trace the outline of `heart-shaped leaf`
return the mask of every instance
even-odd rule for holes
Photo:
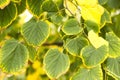
[[[38,21],[35,19],[31,19],[31,20],[24,24],[22,28],[22,33],[24,37],[28,43],[35,46],[40,45],[44,42],[46,42],[44,41],[48,38],[50,30],[50,29],[47,23],[43,21]]]
[[[96,49],[96,47],[95,49],[92,45],[88,45],[90,46],[87,46],[81,50],[81,55],[83,62],[83,64],[87,66],[88,67],[93,67],[99,64],[103,63],[108,56],[108,47],[104,45]]]
[[[44,63],[44,68],[48,76],[52,79],[56,79],[62,75],[62,74],[67,73],[65,72],[69,69],[70,63],[68,55],[64,54],[59,51],[57,50],[59,49],[50,49],[47,53],[44,58],[43,65]]]
[[[24,67],[27,62],[28,58],[28,51],[26,47],[24,45],[13,39],[12,40],[8,40],[6,41],[4,46],[1,48],[0,57],[0,66],[2,70],[6,72],[13,73],[20,70],[20,69]]]
[[[73,18],[74,19],[69,19],[69,20],[65,22],[62,28],[62,31],[67,35],[74,35],[79,33],[83,30],[81,26],[80,26],[78,21],[77,20]]]
[[[86,46],[87,44],[88,46],[88,42],[87,39],[83,38],[85,37],[80,36],[78,37],[77,37],[73,39],[71,39],[71,40],[67,42],[65,47],[69,53],[75,56],[79,56],[82,48]]]

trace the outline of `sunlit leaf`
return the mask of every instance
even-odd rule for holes
[[[79,23],[76,19],[69,19],[69,20],[65,22],[62,28],[62,31],[67,35],[74,35],[79,33],[83,30]]]
[[[51,79],[55,79],[59,78],[62,74],[67,73],[65,72],[69,69],[70,63],[68,55],[65,54],[60,52],[60,51],[57,50],[59,49],[50,49],[46,54],[44,58],[43,65],[44,63],[44,68],[47,74]]]
[[[78,37],[77,37],[73,39],[71,39],[71,40],[67,42],[65,47],[69,53],[75,56],[79,56],[82,48],[86,46],[87,44],[88,46],[88,42],[87,39],[83,38],[85,37],[80,36]]]
[[[64,7],[67,8],[69,8],[64,11],[68,14],[67,15],[71,16],[75,15],[77,11],[78,11],[76,7],[72,2],[68,0],[64,0]]]
[[[108,46],[108,42],[104,39],[103,38],[98,36],[92,29],[90,32],[89,30],[88,37],[88,38],[93,46],[96,48],[98,48],[102,46],[103,45],[104,45]]]
[[[0,9],[4,9],[10,2],[10,0],[0,0]]]
[[[81,68],[77,71],[77,74],[76,72],[74,76],[73,74],[73,78],[72,76],[71,80],[103,80],[103,75],[102,70],[100,65],[97,66],[93,68],[89,68],[91,69],[87,68],[89,69],[83,67],[79,67]]]
[[[109,56],[112,57],[116,57],[120,56],[120,39],[112,32],[110,32],[106,34],[106,39],[109,43]]]
[[[90,45],[85,47],[81,50],[81,55],[84,65],[86,65],[88,67],[93,67],[99,64],[103,63],[108,56],[108,47],[104,45],[98,48],[97,49]]]
[[[48,38],[50,30],[50,29],[47,23],[43,21],[38,21],[40,20],[36,21],[38,20],[32,18],[29,22],[25,23],[22,28],[22,33],[27,42],[31,45],[38,46],[36,45],[40,45],[44,42],[46,42],[44,41]]]
[[[14,19],[15,21],[15,19],[17,15],[17,10],[16,6],[12,3],[11,2],[8,6],[3,9],[0,9],[0,27],[6,27],[11,24]]]
[[[98,5],[94,7],[83,7],[85,6],[81,7],[82,9],[81,10],[81,14],[83,18],[83,19],[92,21],[98,24],[100,24],[102,14],[104,13],[104,8],[99,5]]]
[[[98,4],[98,0],[76,0],[79,5],[82,6],[93,7],[97,5]]]
[[[9,40],[7,40],[4,45],[1,49],[0,56],[0,66],[3,71],[12,73],[13,72],[19,71],[20,69],[24,67],[27,62],[28,58],[28,53],[27,49],[24,45],[13,39]]]
[[[83,18],[83,19],[95,22],[95,23],[100,24],[101,17],[104,12],[104,8],[98,4],[98,0],[76,0],[80,6],[81,10],[81,14]]]

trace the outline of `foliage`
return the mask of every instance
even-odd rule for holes
[[[48,79],[55,80],[112,80],[120,80],[120,0],[0,0],[0,70],[1,68],[0,75],[0,80],[50,80]],[[33,17],[28,21],[24,21],[24,16],[21,17],[22,13],[27,10],[30,12]]]

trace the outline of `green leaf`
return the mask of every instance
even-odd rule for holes
[[[105,9],[103,15],[101,17],[101,28],[107,23],[112,23],[111,16],[109,12]]]
[[[10,0],[13,1],[14,3],[18,3],[22,1],[20,0]]]
[[[63,21],[63,16],[59,14],[57,15],[55,15],[51,16],[51,20],[54,24],[61,25],[61,24]]]
[[[38,21],[34,19],[31,19],[31,20],[24,24],[22,28],[22,34],[26,40],[30,45],[35,45],[33,46],[41,45],[44,41],[45,43],[45,41],[48,37],[50,32],[50,28],[46,22],[42,21]]]
[[[120,80],[120,57],[116,57],[118,58],[108,58],[104,63],[104,68],[105,70],[108,74],[109,75],[115,78],[119,78]]]
[[[88,31],[92,30],[97,33],[101,32],[100,31],[98,24],[96,24],[96,23],[92,21],[86,20],[85,22],[85,26],[86,26]]]
[[[36,58],[37,54],[37,53],[36,49],[32,46],[27,46],[27,48],[29,52],[29,57],[30,61],[34,62]]]
[[[107,3],[108,0],[98,0],[99,4],[103,5]]]
[[[90,45],[88,46],[87,46],[81,50],[81,57],[83,61],[83,64],[88,67],[93,67],[98,65],[99,64],[103,63],[108,56],[108,47],[104,45],[98,48],[97,49]]]
[[[74,73],[76,74],[70,79],[73,80],[103,80],[103,75],[102,70],[100,65],[97,66],[93,68],[88,68],[80,67],[80,69],[76,72],[78,73]]]
[[[44,0],[26,0],[26,5],[28,9],[34,16],[39,17],[40,17],[41,11],[41,6]]]
[[[28,58],[28,53],[27,49],[24,45],[13,39],[9,40],[7,40],[4,45],[1,49],[0,56],[0,66],[2,70],[6,72],[13,73],[17,71],[18,71],[24,67],[27,62]]]
[[[10,0],[0,0],[0,9],[4,9],[10,2]]]
[[[58,8],[56,4],[51,0],[47,0],[43,2],[42,6],[42,10],[48,12],[57,12],[58,10]]]
[[[44,63],[44,68],[47,74],[51,79],[55,79],[59,78],[62,74],[66,73],[69,68],[70,64],[69,58],[68,55],[64,54],[59,51],[57,50],[59,49],[50,49],[47,53],[44,58],[43,65]]]
[[[88,32],[88,38],[92,45],[96,48],[98,48],[102,46],[103,45],[104,45],[108,46],[108,42],[104,39],[101,37],[100,38],[98,34],[97,34],[92,30]]]
[[[106,34],[106,39],[109,43],[109,56],[112,57],[116,57],[120,56],[120,39],[112,32],[110,32]]]
[[[114,9],[118,9],[120,6],[120,0],[108,0],[107,3],[108,6],[113,9],[114,7]]]
[[[77,37],[73,39],[72,38],[69,42],[68,40],[65,46],[65,47],[69,53],[75,56],[79,56],[82,48],[86,46],[87,44],[88,46],[88,42],[87,39],[81,36]]]
[[[21,2],[17,3],[16,4],[17,9],[18,11],[18,15],[22,13],[26,8],[26,0],[21,0]]]
[[[120,38],[120,14],[115,16],[114,16],[112,25],[110,25],[110,26],[116,35]]]
[[[69,20],[65,22],[62,28],[62,31],[67,35],[74,35],[79,33],[83,30],[81,26],[80,26],[78,21],[75,19],[69,19]]]
[[[17,10],[16,6],[12,3],[11,2],[8,6],[1,10],[0,8],[0,27],[5,27],[9,26],[12,22],[13,21],[14,21],[17,15]]]

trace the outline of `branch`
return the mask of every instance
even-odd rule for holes
[[[43,46],[53,46],[51,45],[63,46],[63,42],[60,42],[48,43],[47,42],[42,45]]]

